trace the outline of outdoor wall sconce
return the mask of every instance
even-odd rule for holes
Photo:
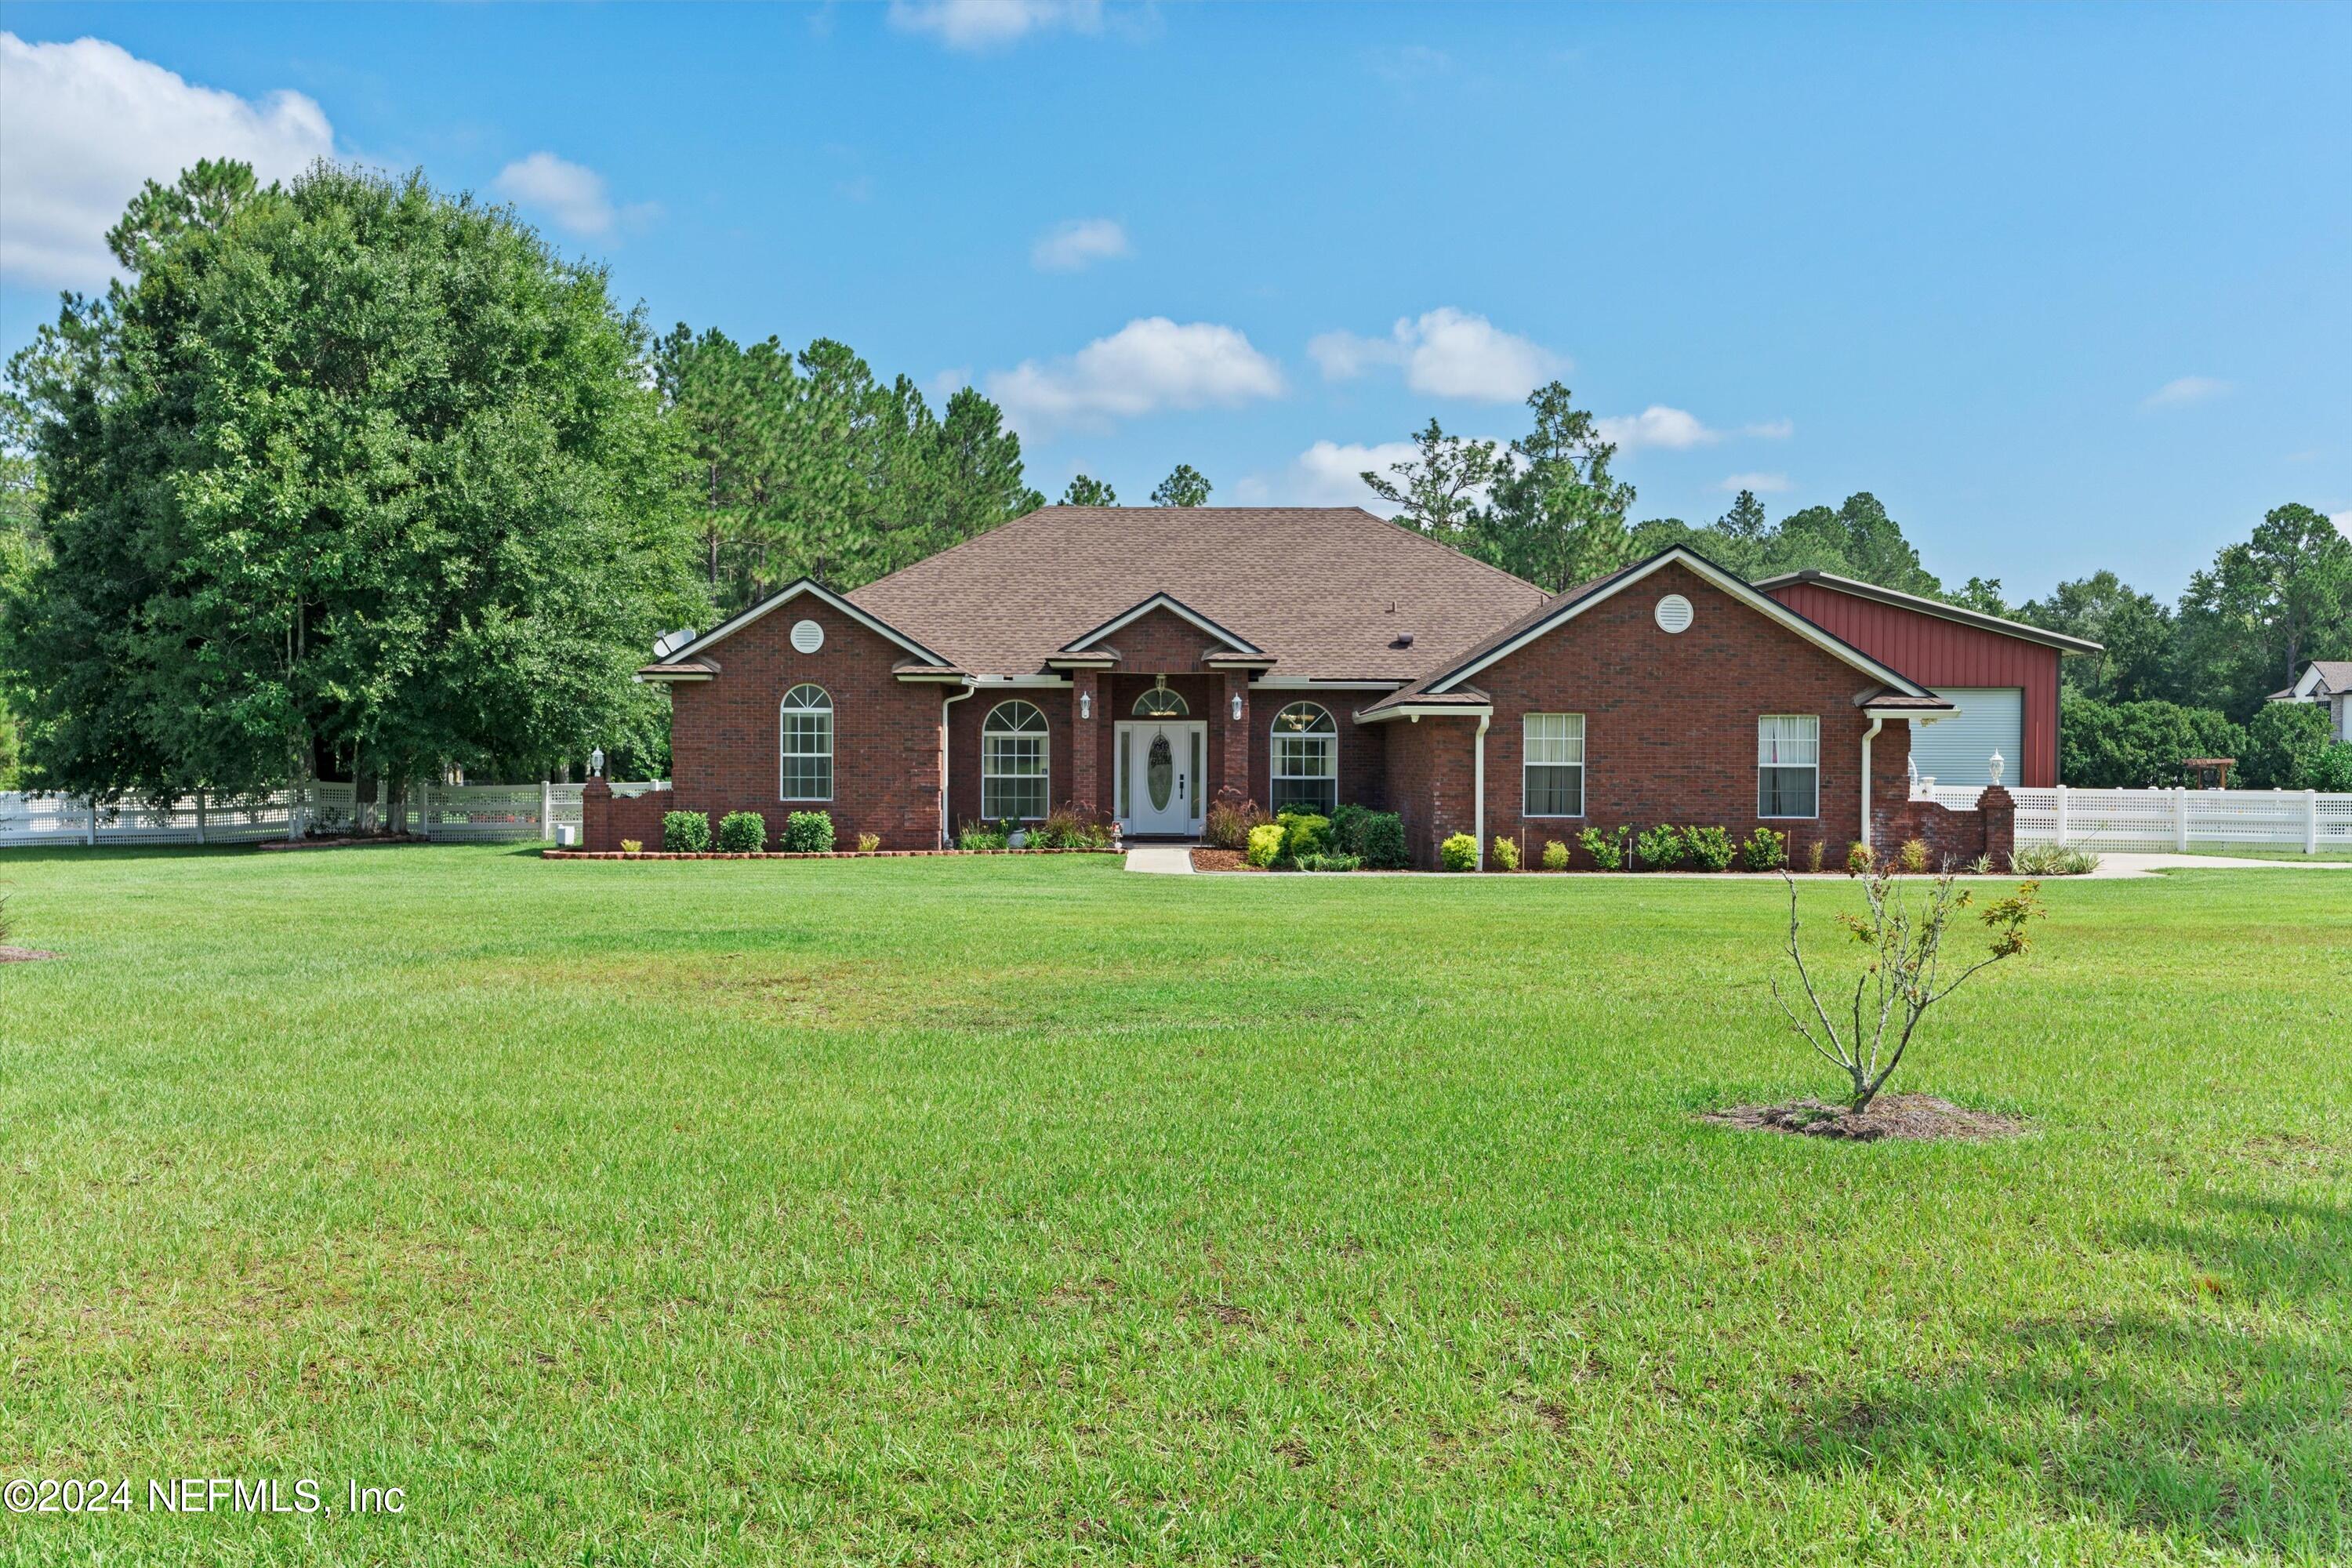
[[[1079,698],[1079,713],[1081,720],[1091,720],[1091,692],[1081,691]]]
[[[1231,699],[1231,717],[1236,723],[1244,718],[1244,698],[1239,692],[1235,692]]]

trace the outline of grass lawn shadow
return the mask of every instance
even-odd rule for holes
[[[1916,1382],[1882,1378],[1866,1389],[1822,1390],[1759,1445],[1769,1460],[1803,1473],[1935,1474],[1948,1486],[1999,1476],[2025,1480],[2059,1514],[2087,1515],[2188,1546],[2339,1562],[2352,1545],[2352,1349],[2339,1306],[2352,1298],[2352,1211],[2327,1204],[2212,1195],[2192,1201],[2213,1217],[2206,1225],[2136,1226],[2124,1234],[2129,1244],[2173,1255],[2189,1268],[2178,1305],[2126,1313],[2077,1313],[2012,1322],[1998,1330],[1981,1355]]]

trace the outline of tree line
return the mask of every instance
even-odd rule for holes
[[[845,344],[822,338],[799,350],[681,326],[660,337],[614,301],[601,267],[564,259],[509,210],[329,163],[280,187],[226,160],[143,188],[107,238],[122,272],[100,297],[74,297],[9,363],[0,403],[0,783],[116,800],[258,794],[326,771],[400,790],[457,767],[478,776],[560,776],[601,745],[625,773],[667,768],[667,704],[629,678],[658,633],[709,626],[803,574],[846,591],[1043,505],[996,405],[965,386],[935,409],[908,376],[880,377]],[[1556,381],[1528,398],[1531,431],[1507,445],[1450,436],[1431,419],[1406,461],[1362,478],[1400,522],[1555,592],[1680,542],[1749,578],[1813,566],[2093,638],[2106,654],[2066,662],[2069,782],[2127,782],[2178,761],[2181,746],[2251,758],[2246,782],[2289,782],[2310,772],[2312,710],[2275,719],[2261,700],[2305,657],[2352,657],[2352,547],[2313,508],[2280,507],[2168,606],[2103,572],[2012,606],[1993,580],[1947,589],[1868,491],[1773,519],[1748,490],[1713,522],[1631,519],[1635,498],[1595,419]],[[1179,463],[1149,498],[1157,506],[1206,505],[1211,480]],[[1117,506],[1113,486],[1079,473],[1059,504]]]

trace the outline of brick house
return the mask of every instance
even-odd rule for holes
[[[1527,862],[1590,825],[1718,824],[1740,837],[1760,823],[1843,860],[1849,843],[1924,837],[1940,853],[1964,858],[2008,845],[2008,795],[1994,786],[1976,811],[1951,812],[1910,797],[1911,730],[1961,710],[1905,671],[1683,547],[1556,595],[1358,509],[1052,508],[1034,512],[844,595],[803,579],[709,631],[672,637],[639,677],[671,689],[674,791],[622,801],[590,786],[589,847],[658,838],[661,809],[762,812],[774,834],[791,810],[826,809],[844,840],[870,832],[890,848],[935,848],[969,820],[1034,819],[1059,808],[1115,819],[1129,837],[1196,838],[1217,799],[1328,809],[1345,800],[1400,813],[1419,866],[1454,832],[1517,838]]]

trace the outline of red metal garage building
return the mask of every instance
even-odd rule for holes
[[[2098,654],[2101,645],[1835,574],[1808,570],[1757,581],[1754,586],[1867,654],[1926,686],[1960,709],[1956,717],[1916,729],[1912,748],[1913,765],[1942,784],[1969,785],[1990,784],[1989,758],[1998,749],[2008,764],[2005,783],[2042,788],[2058,784],[2060,659],[2066,654]]]

